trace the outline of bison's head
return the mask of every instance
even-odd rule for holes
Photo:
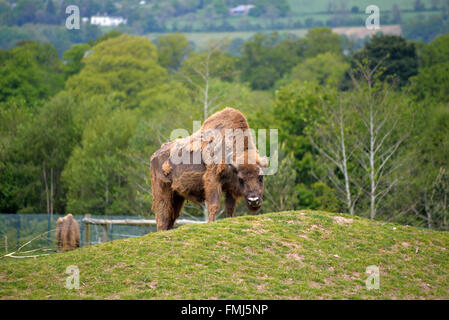
[[[241,194],[245,200],[247,206],[251,213],[255,213],[260,210],[262,204],[263,198],[263,192],[264,188],[263,175],[262,167],[266,167],[265,159],[258,159],[257,164],[239,164],[237,171],[238,182]]]
[[[261,207],[263,199],[263,191],[264,187],[262,170],[258,165],[254,164],[243,164],[238,167],[238,172],[237,176],[238,178],[240,191],[244,198],[247,206],[249,210],[253,213],[257,212]]]

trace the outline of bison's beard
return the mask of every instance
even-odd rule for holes
[[[261,205],[255,206],[250,205],[248,202],[246,203],[248,210],[249,210],[251,214],[255,214],[261,209]]]

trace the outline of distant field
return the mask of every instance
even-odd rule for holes
[[[296,12],[292,9],[291,14],[287,17],[280,17],[273,19],[262,17],[259,18],[248,16],[218,17],[210,17],[206,16],[199,19],[195,14],[190,14],[183,16],[171,18],[166,21],[166,26],[169,28],[181,29],[190,28],[195,31],[206,25],[213,26],[229,25],[239,30],[244,30],[251,26],[258,26],[264,29],[271,29],[276,28],[276,25],[293,26],[296,22],[306,26],[307,20],[325,25],[334,15],[326,10],[322,9],[318,11],[311,11],[307,10]],[[418,11],[402,11],[410,9],[403,9],[400,6],[402,20],[405,21],[417,15],[422,15],[435,14],[441,10],[434,10]],[[347,17],[364,21],[368,16],[365,12],[366,6],[360,6],[358,13],[347,12]],[[391,15],[392,4],[389,6],[379,6],[380,10],[380,18],[381,22]],[[348,11],[352,7],[347,7]]]
[[[239,31],[235,32],[200,32],[184,33],[188,40],[194,43],[201,48],[210,40],[222,40],[227,39],[231,41],[235,39],[239,39],[246,40],[253,36],[256,32],[242,32]],[[340,27],[331,29],[335,32],[342,35],[346,35],[351,38],[363,38],[374,33],[379,32],[379,30],[369,30],[364,27]],[[380,31],[386,34],[390,34],[401,35],[401,27],[398,25],[390,25],[388,26],[381,26]],[[308,29],[287,29],[285,30],[277,30],[281,33],[286,33],[293,34],[299,37],[303,37],[307,32]],[[161,36],[161,33],[151,33],[146,35],[150,40],[154,40]],[[268,33],[273,31],[264,31]]]
[[[335,3],[336,7],[340,8],[344,7],[349,10],[354,6],[358,7],[360,11],[364,11],[365,8],[370,5],[377,5],[381,10],[391,10],[394,4],[397,4],[401,10],[413,10],[415,0],[375,0],[377,1],[369,0],[287,0],[290,4],[293,14],[300,14],[318,12],[326,12],[328,8],[329,3]],[[427,9],[431,8],[432,4],[432,0],[421,0]],[[441,6],[441,1],[438,1],[438,6]]]
[[[270,18],[263,16],[258,18],[250,16],[230,16],[224,17],[215,15],[209,16],[204,10],[168,19],[166,23],[167,30],[192,30],[185,33],[190,41],[201,47],[210,39],[239,39],[246,40],[253,35],[255,31],[226,31],[220,32],[214,30],[266,30],[263,32],[270,32],[276,30],[283,33],[290,33],[302,37],[311,26],[326,25],[335,18],[334,24],[343,26],[335,29],[336,32],[356,38],[362,38],[373,33],[365,29],[364,21],[368,16],[365,12],[366,7],[370,5],[377,5],[380,9],[380,26],[391,22],[392,7],[397,4],[401,12],[401,23],[420,15],[429,16],[442,11],[443,0],[421,0],[426,10],[421,11],[414,11],[415,0],[321,0],[289,0],[291,10],[287,17]],[[393,26],[385,25],[382,29],[383,33],[394,34],[401,34],[400,26]],[[150,39],[158,38],[159,33],[147,34]],[[206,30],[212,32],[201,32],[197,30]],[[330,12],[347,12],[335,14]],[[357,10],[351,10],[356,6]]]

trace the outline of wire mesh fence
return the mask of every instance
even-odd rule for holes
[[[39,238],[34,240],[26,246],[27,250],[31,250],[41,248],[52,249],[48,251],[56,251],[57,247],[55,230],[57,219],[65,215],[53,214],[54,215],[45,214],[0,214],[0,254],[4,254],[16,250],[21,246],[40,235],[46,233],[46,234]],[[156,231],[156,225],[120,225],[112,224],[108,226],[108,239],[104,239],[104,231],[101,225],[90,225],[90,229],[88,234],[89,240],[86,239],[86,226],[83,222],[83,219],[86,215],[73,215],[80,227],[81,245],[82,246],[120,239],[141,236]],[[134,216],[124,215],[120,216],[88,215],[90,218],[118,220],[123,219],[128,219],[139,220],[148,219],[148,217]]]

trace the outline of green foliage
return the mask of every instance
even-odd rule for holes
[[[108,118],[100,116],[91,120],[84,130],[81,144],[74,149],[62,176],[67,186],[67,211],[75,213],[89,213],[114,214],[135,213],[136,206],[133,200],[136,192],[126,174],[127,159],[124,154],[135,131],[136,125],[136,116],[130,111],[117,109],[110,114]]]
[[[16,46],[17,43],[22,40],[30,40],[50,43],[56,48],[59,55],[60,56],[74,44],[79,43],[86,42],[94,40],[102,34],[98,26],[88,24],[86,25],[82,25],[81,29],[68,31],[65,26],[59,26],[39,24],[26,24],[19,27],[17,26],[0,26],[0,48],[10,49]]]
[[[19,145],[21,151],[19,155],[28,161],[24,165],[31,165],[35,170],[35,174],[34,178],[38,181],[42,178],[40,208],[35,208],[36,211],[52,213],[65,211],[65,190],[60,180],[61,174],[68,159],[74,147],[78,142],[80,138],[80,132],[75,123],[73,112],[74,104],[72,97],[62,92],[45,104],[28,128],[25,130],[23,138]]]
[[[340,191],[332,181],[342,182],[342,171],[319,156],[310,139],[330,139],[338,135],[336,128],[327,128],[330,112],[341,105],[348,125],[343,131],[348,138],[349,172],[354,179],[352,196],[358,197],[356,214],[364,214],[369,202],[366,192],[368,172],[360,165],[368,133],[360,116],[373,101],[378,105],[384,92],[390,92],[388,103],[375,116],[388,115],[381,132],[396,123],[396,127],[385,141],[385,147],[390,147],[407,133],[411,136],[391,159],[391,168],[400,168],[386,178],[375,178],[380,189],[396,179],[398,184],[384,196],[378,207],[378,218],[441,229],[448,228],[443,208],[447,170],[447,103],[449,75],[447,36],[438,37],[430,45],[410,43],[399,37],[376,36],[352,57],[353,72],[360,76],[354,68],[369,63],[371,67],[386,57],[380,68],[383,73],[371,89],[342,86],[342,74],[349,75],[347,58],[342,54],[348,43],[328,28],[312,29],[301,39],[279,34],[257,34],[248,41],[240,40],[241,52],[237,52],[236,42],[231,45],[233,54],[227,51],[228,42],[213,42],[192,52],[186,36],[178,34],[161,36],[154,46],[147,38],[127,35],[115,30],[95,39],[98,29],[87,27],[79,32],[68,32],[62,27],[26,24],[21,27],[0,27],[1,45],[13,46],[18,39],[34,36],[41,40],[56,39],[55,48],[48,44],[28,41],[20,42],[16,48],[0,51],[0,212],[76,212],[100,214],[151,214],[151,188],[148,175],[148,159],[152,153],[168,140],[173,129],[182,128],[191,131],[193,120],[200,120],[226,106],[237,108],[245,114],[252,128],[279,129],[281,160],[278,174],[266,178],[266,210],[280,210],[296,208],[320,208],[332,211],[346,211],[347,207]],[[172,9],[180,13],[200,11],[218,18],[214,10],[220,11],[220,1],[204,1],[192,10],[188,2],[141,5],[138,18],[152,11]],[[101,5],[95,2],[82,9],[84,15],[112,7],[110,2]],[[274,21],[277,14],[270,5],[260,18]],[[399,91],[389,83],[390,77],[399,77],[401,87]],[[144,30],[138,19],[133,21],[130,7],[130,25]],[[185,211],[196,216],[199,211],[189,206]],[[50,1],[39,8],[52,12]],[[413,92],[415,100],[409,99],[407,92]],[[69,47],[73,42],[89,42]],[[414,74],[411,86],[407,80]],[[63,53],[64,63],[57,57]],[[353,58],[361,58],[360,65]],[[376,158],[376,166],[382,159]],[[235,1],[228,5],[241,4]]]
[[[119,31],[115,30],[112,30],[96,38],[95,43],[95,44],[99,44],[100,42],[105,41],[109,39],[118,37],[122,35],[123,35],[123,33]]]
[[[311,58],[308,58],[293,68],[289,76],[281,80],[283,84],[292,81],[300,81],[298,82],[307,81],[316,82],[322,85],[327,85],[338,86],[343,79],[345,74],[349,68],[349,63],[345,62],[342,56],[331,52],[326,52]]]
[[[237,64],[238,59],[227,52],[218,48],[212,48],[211,50],[207,50],[204,52],[192,52],[184,62],[182,68],[180,68],[180,72],[185,76],[189,77],[196,83],[203,81],[203,77],[208,73],[208,76],[212,78],[218,78],[225,81],[233,81],[237,76]]]
[[[278,80],[295,65],[301,60],[301,47],[299,41],[290,39],[280,40],[279,35],[275,33],[268,35],[258,33],[252,39],[244,43],[241,50],[242,51],[239,65],[241,70],[241,80],[245,82],[249,82],[252,88],[258,90],[263,90],[270,89],[274,84]]]
[[[438,35],[447,33],[449,30],[449,22],[446,8],[446,13],[440,14],[436,14],[425,16],[417,16],[410,19],[403,23],[402,26],[403,32],[405,37],[410,40],[417,40],[421,41],[428,42],[432,41]]]
[[[22,188],[28,188],[27,184],[29,181],[24,178],[24,168],[17,165],[17,163],[21,158],[16,156],[20,149],[19,142],[23,129],[31,120],[33,114],[30,109],[25,106],[25,102],[23,100],[19,102],[18,101],[0,104],[0,212],[16,212],[23,205],[23,201],[31,202],[33,200],[22,196],[25,190]]]
[[[37,42],[25,41],[21,41],[15,49],[0,51],[0,86],[2,90],[0,92],[0,102],[4,102],[13,99],[23,99],[30,105],[36,104],[53,95],[63,87],[63,66],[54,47],[50,44],[46,43],[42,44]]]
[[[292,82],[294,83],[280,89],[276,94],[276,104],[274,110],[276,121],[280,129],[279,134],[280,143],[282,144],[286,152],[293,155],[295,160],[296,179],[300,200],[299,204],[303,206],[317,208],[321,205],[316,203],[315,195],[312,186],[316,181],[314,177],[314,172],[318,166],[313,157],[314,151],[307,135],[309,130],[320,117],[320,105],[323,103],[331,103],[335,98],[333,91],[325,89],[317,84],[312,82],[306,82],[302,83]],[[321,187],[321,194],[327,193]]]
[[[423,47],[421,55],[422,67],[429,67],[436,64],[443,63],[447,62],[449,54],[449,35],[443,35],[439,36],[428,45]]]
[[[279,168],[275,175],[266,176],[264,180],[264,197],[263,212],[280,211],[297,208],[297,206],[299,195],[296,188],[296,181],[295,162],[292,156],[279,161]]]
[[[80,72],[84,65],[85,64],[81,61],[84,57],[86,53],[90,48],[90,45],[86,44],[79,44],[73,46],[68,50],[64,53],[63,58],[65,60],[64,71],[65,77],[67,78]]]
[[[159,37],[157,41],[159,60],[160,65],[171,70],[175,70],[179,68],[184,59],[188,56],[192,49],[185,35],[181,34],[170,34],[168,35]]]
[[[139,104],[139,93],[142,89],[150,87],[162,82],[167,76],[166,70],[159,65],[156,47],[148,40],[144,38],[122,35],[122,36],[111,38],[92,47],[92,53],[87,56],[84,60],[85,65],[81,72],[68,79],[65,87],[73,93],[78,102],[89,96],[113,96],[127,108],[136,108]]]
[[[414,79],[412,88],[412,92],[416,94],[417,98],[422,99],[426,98],[435,100],[437,101],[446,102],[449,95],[449,62],[447,58],[449,55],[449,35],[437,37],[433,42],[423,48],[421,56],[422,66],[418,74]]]
[[[353,60],[360,62],[366,60],[370,69],[374,69],[378,64],[383,71],[379,78],[382,81],[386,79],[391,80],[397,80],[399,86],[405,85],[410,77],[416,75],[418,70],[418,59],[415,47],[413,43],[408,43],[403,37],[387,35],[375,35],[370,41],[366,43],[363,49],[354,55]],[[356,67],[354,61],[352,67]]]
[[[336,55],[341,55],[343,48],[343,42],[341,37],[337,34],[332,32],[332,29],[325,27],[318,28],[314,28],[309,30],[305,36],[304,41],[304,55],[307,57],[313,57],[319,54],[330,52],[334,53]]]
[[[447,98],[449,94],[449,61],[444,63],[437,64],[426,68],[422,68],[419,73],[414,79],[413,87],[413,91],[419,99],[427,98],[432,99],[443,102],[447,101]]]
[[[2,112],[2,122],[9,122],[2,133],[3,141],[2,153],[4,170],[0,174],[5,177],[1,184],[1,188],[6,200],[0,210],[5,211],[34,212],[65,212],[65,199],[64,188],[60,182],[60,175],[70,155],[72,149],[79,139],[79,132],[75,124],[72,111],[74,106],[71,97],[64,93],[60,93],[45,104],[33,115],[22,105],[11,105]]]

